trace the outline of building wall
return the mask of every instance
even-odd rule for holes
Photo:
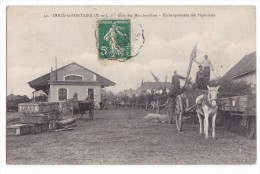
[[[96,75],[90,71],[87,70],[82,67],[77,65],[78,64],[72,64],[69,66],[67,66],[62,69],[59,70],[57,74],[58,81],[64,81],[64,77],[68,75],[81,75],[83,77],[83,81],[96,81]]]
[[[243,76],[239,77],[233,80],[236,81],[245,81],[249,84],[250,84],[253,89],[253,91],[256,91],[256,72]]]
[[[234,80],[237,80],[235,81],[242,80],[246,81],[250,84],[256,84],[256,72],[254,72],[254,73],[240,77]]]
[[[88,94],[88,89],[94,89],[94,100],[95,106],[99,107],[99,103],[101,100],[101,86],[94,86],[76,85],[50,85],[50,92],[48,97],[48,101],[51,102],[59,102],[58,97],[58,91],[60,88],[64,88],[67,89],[67,99],[72,99],[74,95],[74,93],[77,93],[78,95],[78,100],[84,100],[87,98]]]

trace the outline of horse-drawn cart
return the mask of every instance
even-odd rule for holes
[[[224,115],[224,124],[227,130],[229,130],[232,122],[239,120],[239,122],[243,122],[246,127],[247,132],[246,133],[249,138],[253,138],[256,133],[256,96],[253,94],[241,95],[239,96],[225,97],[218,95],[219,86],[213,87],[208,86],[208,90],[201,90],[191,89],[194,88],[190,84],[189,77],[193,61],[195,60],[197,48],[196,44],[191,54],[188,69],[184,86],[182,87],[180,91],[174,92],[174,86],[171,92],[173,95],[169,94],[164,97],[158,97],[156,102],[157,104],[157,112],[159,113],[162,106],[166,106],[167,110],[167,114],[170,116],[171,122],[175,115],[176,125],[178,130],[181,131],[184,118],[189,117],[197,110],[197,114],[199,119],[200,125],[200,133],[205,133],[206,138],[208,137],[209,123],[209,119],[212,115],[212,137],[215,138],[215,127],[217,114],[218,116]],[[234,118],[240,118],[234,116],[242,116],[243,120]],[[204,124],[202,124],[202,118],[204,115]],[[166,96],[167,101],[163,104],[165,100],[164,100]],[[176,98],[176,93],[179,94]],[[204,126],[204,132],[202,131]]]
[[[256,133],[256,96],[253,94],[247,94],[245,95],[234,96],[226,97],[222,97],[220,100],[222,106],[220,109],[220,114],[223,115],[223,120],[226,130],[230,130],[232,124],[240,125],[238,124],[240,124],[246,127],[246,136],[249,138],[254,138]]]
[[[256,96],[253,94],[247,94],[245,95],[225,97],[220,97],[219,101],[218,116],[222,118],[222,123],[226,130],[229,131],[232,125],[237,125],[235,126],[241,125],[245,127],[247,137],[253,139],[256,135]],[[199,96],[208,92],[204,90],[194,90],[190,92],[185,92],[177,97],[175,101],[175,110],[174,114],[175,116],[177,129],[180,131],[182,130],[183,119],[191,116],[192,113],[193,115],[196,108],[195,100]]]
[[[194,112],[196,108],[196,104],[195,101],[198,96],[202,95],[207,93],[207,90],[200,90],[194,89],[196,90],[188,91],[187,91],[180,95],[178,95],[175,101],[175,108],[174,113],[176,121],[176,126],[179,131],[182,131],[182,126],[184,118],[190,117],[192,113],[193,112]]]
[[[86,113],[86,111],[89,111],[89,116],[91,120],[93,119],[94,115],[94,101],[90,100],[73,100],[70,105],[70,109],[73,117],[76,114],[82,114],[80,115],[84,116],[82,115]]]

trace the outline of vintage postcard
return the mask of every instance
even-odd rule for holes
[[[257,157],[256,118],[256,6],[233,6],[8,6],[6,15],[7,43],[7,54],[6,139],[6,164],[11,165],[23,164],[52,165],[58,164],[75,165],[202,165],[210,164],[215,165],[255,165]]]

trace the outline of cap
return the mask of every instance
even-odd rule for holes
[[[204,67],[201,65],[197,66],[200,67]]]

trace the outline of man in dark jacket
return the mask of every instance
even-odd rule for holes
[[[180,78],[176,71],[174,71],[174,75],[172,77],[172,81],[171,86],[172,88],[169,96],[171,96],[168,99],[168,105],[169,119],[169,123],[172,124],[173,124],[174,117],[175,105],[175,100],[177,96],[178,94],[179,96],[180,90]]]
[[[196,84],[198,89],[200,90],[204,90],[206,88],[205,77],[204,78],[205,73],[203,71],[203,66],[201,65],[197,66],[199,67],[199,70],[196,75]]]
[[[206,58],[202,61],[201,62],[197,61],[194,59],[195,62],[203,66],[204,66],[204,72],[203,70],[204,74],[204,77],[206,85],[208,85],[208,84],[210,80],[210,72],[211,70],[214,71],[213,63],[212,65],[210,58],[209,60],[208,55],[204,55],[204,58]]]
[[[174,75],[172,77],[172,84],[173,90],[172,88],[173,92],[172,90],[174,97],[176,95],[177,96],[179,94],[180,90],[180,78],[176,71],[174,71]]]

